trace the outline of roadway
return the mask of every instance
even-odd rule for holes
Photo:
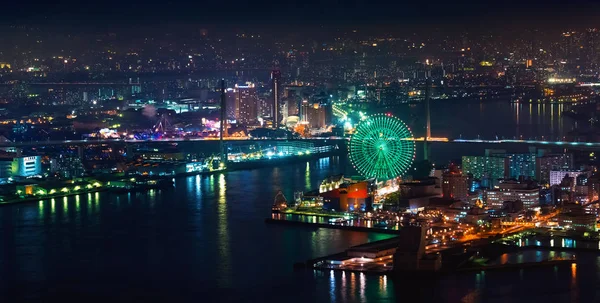
[[[147,143],[167,143],[209,141],[218,141],[219,137],[203,137],[199,138],[175,138],[153,139],[140,140],[134,139],[93,139],[71,140],[58,140],[38,141],[16,142],[0,142],[0,147],[21,147],[57,145],[80,145],[122,143],[134,144]],[[600,142],[582,142],[560,141],[505,139],[492,140],[478,139],[453,139],[442,137],[431,137],[426,140],[430,143],[459,143],[490,144],[494,145],[509,144],[546,145],[568,147],[578,147],[595,148],[600,147]],[[339,140],[349,140],[349,137],[338,137],[333,136],[329,137],[314,137],[294,139],[280,138],[262,138],[240,137],[233,137],[222,139],[227,142],[252,141],[282,141],[295,140],[316,141]],[[425,138],[420,137],[411,139],[416,142],[424,142]]]
[[[0,142],[0,147],[24,147],[39,146],[62,145],[88,145],[107,144],[122,143],[129,144],[152,143],[167,143],[190,142],[215,141],[219,141],[219,137],[203,137],[201,138],[177,138],[155,139],[137,140],[139,139],[93,139],[71,140],[58,140],[36,141],[14,142]],[[309,141],[342,140],[346,139],[343,137],[315,137],[298,139],[276,138],[258,138],[236,137],[232,137],[222,139],[226,142],[255,141],[278,141],[301,140]]]

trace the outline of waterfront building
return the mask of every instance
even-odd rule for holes
[[[141,159],[144,160],[148,160],[169,161],[180,161],[185,159],[184,155],[182,152],[174,151],[142,151],[140,154]]]
[[[61,177],[66,179],[70,179],[83,176],[85,172],[85,168],[82,163],[81,158],[77,157],[72,157],[61,155],[57,157],[50,160],[50,172]]]
[[[352,211],[357,210],[368,211],[372,210],[373,206],[374,195],[376,190],[374,180],[365,180],[363,181],[345,181],[344,183],[340,184],[338,188],[325,192],[319,193],[319,196],[323,198],[324,208],[337,211]]]
[[[344,175],[340,174],[341,175],[336,175],[325,178],[321,183],[319,190],[320,193],[330,191],[339,188],[339,187],[344,181]]]
[[[491,208],[497,208],[495,209],[503,208],[505,201],[513,201],[518,200],[522,201],[525,209],[529,209],[538,205],[539,205],[539,199],[540,191],[538,185],[532,182],[521,182],[512,180],[508,180],[500,183],[497,187],[487,190],[487,206]]]
[[[442,174],[442,183],[441,185],[443,197],[447,199],[451,199],[458,200],[467,201],[468,194],[469,190],[469,180],[468,176],[463,175],[461,171],[457,167],[453,165],[450,169]]]
[[[596,214],[586,212],[585,208],[578,204],[570,204],[564,206],[562,212],[558,216],[558,225],[566,229],[571,229],[579,231],[597,231]]]
[[[0,158],[0,178],[23,177],[29,177],[39,175],[41,174],[41,156],[29,156],[27,157],[10,157]]]
[[[304,141],[297,140],[293,141],[282,141],[275,143],[275,147],[277,154],[281,156],[286,155],[295,155],[299,154],[310,153],[314,151],[315,147],[314,143]]]

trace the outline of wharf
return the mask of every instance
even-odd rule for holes
[[[306,210],[292,210],[288,208],[288,209],[280,211],[280,214],[289,215],[287,214],[294,215],[298,215],[313,216],[322,217],[339,218],[343,218],[349,215],[344,213],[326,212],[321,212]]]
[[[490,265],[474,267],[467,267],[461,268],[454,270],[457,272],[467,272],[490,271],[499,271],[506,270],[504,271],[532,268],[546,267],[553,266],[576,266],[576,259],[563,259],[559,260],[547,260],[539,262],[532,262],[514,263],[504,264]]]
[[[390,234],[397,234],[400,232],[397,230],[389,229],[374,227],[352,226],[342,225],[338,224],[318,223],[303,222],[299,221],[289,220],[281,220],[277,219],[267,218],[264,223],[275,224],[290,225],[297,226],[301,226],[317,228],[324,228],[346,230],[351,231],[368,232]]]

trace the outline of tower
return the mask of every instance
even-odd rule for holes
[[[426,122],[426,133],[424,137],[424,159],[425,161],[429,160],[429,148],[428,141],[431,136],[430,112],[430,103],[431,87],[432,83],[429,69],[428,67],[426,76],[425,99]]]
[[[234,91],[236,92],[235,107],[236,118],[238,122],[247,125],[253,125],[257,122],[258,112],[258,104],[259,102],[256,90],[255,84],[247,81],[245,85],[235,85]]]
[[[272,109],[273,113],[272,115],[273,121],[273,127],[278,129],[279,121],[279,88],[281,76],[281,74],[280,70],[276,69],[272,71],[271,76],[272,85],[273,93],[273,105]]]
[[[221,161],[225,161],[226,158],[224,153],[223,136],[224,132],[226,129],[225,125],[226,123],[226,94],[225,81],[223,78],[221,81],[221,89],[220,120],[220,133],[219,137],[221,158]]]

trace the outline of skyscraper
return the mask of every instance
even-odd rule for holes
[[[454,165],[449,168],[449,170],[444,172],[442,176],[442,189],[443,197],[448,199],[452,199],[466,201],[469,187],[468,184],[468,177],[462,174],[462,172]]]
[[[502,179],[506,177],[507,166],[507,158],[499,156],[463,156],[462,159],[463,174],[467,175],[472,174],[474,179],[488,179],[491,184],[483,184],[481,185],[485,187],[490,187],[497,184],[498,179]]]
[[[536,155],[533,153],[526,154],[511,154],[507,155],[509,164],[509,177],[517,179],[522,176],[526,178],[535,178],[536,174]]]
[[[233,88],[234,114],[235,118],[239,123],[247,125],[252,125],[257,122],[258,112],[258,102],[259,102],[256,91],[255,85],[251,82],[247,82],[246,85],[238,85],[236,84],[234,90]],[[229,101],[231,102],[231,98]]]
[[[272,84],[273,100],[272,112],[273,124],[274,128],[277,128],[281,120],[280,115],[280,99],[279,101],[280,93],[280,86],[281,74],[280,70],[272,70],[271,77]]]
[[[537,180],[543,183],[548,183],[550,180],[550,172],[553,170],[569,170],[573,168],[573,154],[563,154],[547,155],[537,158],[536,170],[536,174]]]
[[[227,118],[232,119],[237,119],[236,110],[236,100],[238,88],[227,88],[226,93],[226,112]]]

